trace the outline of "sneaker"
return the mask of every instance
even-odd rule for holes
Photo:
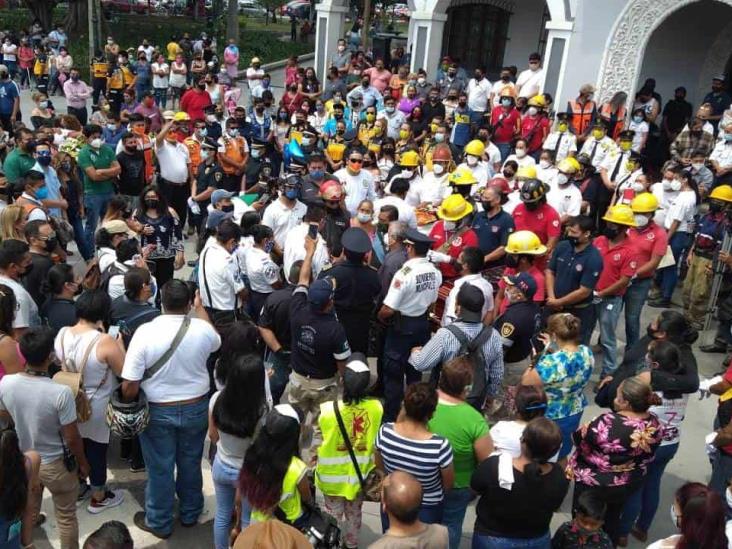
[[[130,465],[129,470],[134,473],[141,473],[146,471],[146,468],[144,463],[136,464],[138,463],[131,462]]]
[[[117,491],[107,490],[103,500],[99,501],[92,497],[90,503],[87,508],[87,511],[92,514],[97,514],[114,507],[121,505],[124,501],[124,497],[121,492]]]
[[[83,503],[91,494],[91,487],[86,483],[79,483],[79,490],[77,500],[77,505]]]

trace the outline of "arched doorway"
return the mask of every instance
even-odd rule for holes
[[[489,74],[493,74],[499,71],[502,65],[508,36],[509,21],[512,14],[508,9],[492,5],[472,3],[451,6],[447,11],[448,18],[443,39],[443,54],[459,60],[462,66],[470,69],[480,66],[485,66]]]

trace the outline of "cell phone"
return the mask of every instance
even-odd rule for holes
[[[118,325],[111,325],[109,328],[108,333],[111,337],[115,339],[118,338],[120,331],[120,326]]]
[[[271,196],[270,194],[266,193],[265,192],[258,200],[258,202],[263,203],[263,204],[268,202],[270,200]]]
[[[312,240],[316,240],[318,235],[318,225],[316,224],[310,224],[308,230],[308,235]]]

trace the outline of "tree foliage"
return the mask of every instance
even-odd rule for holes
[[[53,11],[57,3],[57,0],[23,0],[23,4],[30,10],[33,17],[39,21],[44,30],[48,32],[52,29],[53,23],[52,17],[53,15]]]

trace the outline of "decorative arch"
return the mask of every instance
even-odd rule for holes
[[[612,94],[618,91],[625,91],[631,99],[636,87],[646,48],[653,33],[673,12],[701,0],[629,0],[615,23],[607,41],[598,77],[597,87],[601,91],[603,100],[609,99]],[[732,0],[715,0],[717,1],[732,6]]]
[[[732,52],[732,23],[729,23],[717,36],[710,46],[706,57],[701,69],[697,85],[697,97],[702,98],[708,90],[709,84],[714,76],[720,73],[724,72],[724,68],[730,59],[730,52]]]

